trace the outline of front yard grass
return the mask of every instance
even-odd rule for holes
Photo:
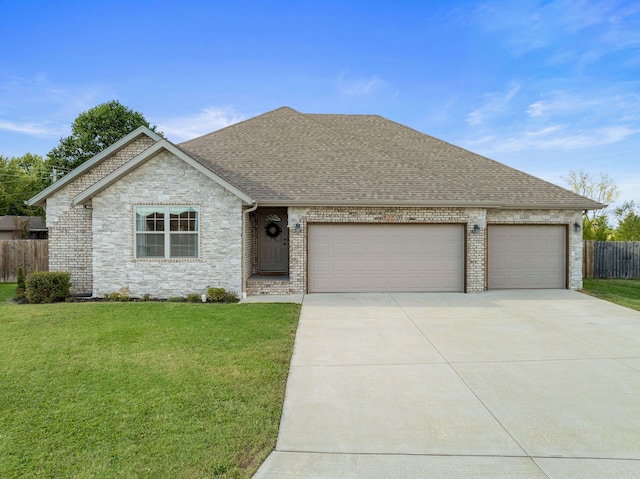
[[[16,285],[0,283],[0,477],[133,478],[249,478],[275,446],[300,305],[288,304],[221,305],[174,303],[74,303],[43,305],[20,305],[10,302]]]
[[[640,311],[640,279],[583,279],[583,292],[608,301]]]

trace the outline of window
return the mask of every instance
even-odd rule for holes
[[[136,248],[136,258],[198,258],[199,232],[199,208],[195,206],[136,206],[135,211]]]

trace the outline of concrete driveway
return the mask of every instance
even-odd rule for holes
[[[500,291],[474,295],[454,294],[315,294],[305,296],[294,350],[277,447],[257,473],[255,478],[552,478],[640,478],[640,313],[571,291]]]

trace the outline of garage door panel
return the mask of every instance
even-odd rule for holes
[[[309,267],[308,276],[310,292],[343,292],[430,291],[462,291],[464,286],[464,227],[460,225],[373,225],[351,224],[326,224],[322,225],[309,225],[308,235],[309,249]],[[318,247],[318,243],[342,243],[335,245]]]
[[[352,259],[349,263],[349,268],[354,271],[359,272],[366,272],[367,270],[367,262],[363,260],[356,259]]]
[[[368,266],[368,271],[375,273],[376,272],[381,272],[385,271],[386,266],[386,262],[382,260],[372,260],[367,262]]]
[[[564,288],[566,284],[566,227],[562,225],[490,225],[488,229],[488,289],[549,288]]]

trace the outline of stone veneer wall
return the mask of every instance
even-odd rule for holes
[[[289,224],[299,223],[302,227],[299,234],[290,229],[290,292],[298,294],[307,293],[307,224],[314,223],[415,223],[466,224],[466,253],[467,257],[466,278],[466,292],[482,292],[485,288],[485,236],[486,214],[484,209],[444,208],[384,207],[315,207],[303,208],[289,207]],[[481,227],[481,233],[473,234],[473,228],[476,223]]]
[[[487,212],[487,224],[531,224],[568,225],[568,269],[569,289],[574,290],[582,289],[582,256],[583,252],[582,229],[575,230],[572,225],[577,222],[582,225],[582,210],[507,210],[489,209]]]
[[[166,151],[157,155],[93,198],[93,269],[94,277],[93,294],[98,297],[127,287],[133,297],[149,294],[153,297],[162,298],[185,295],[192,292],[204,293],[208,287],[222,287],[237,294],[241,293],[242,257],[242,203],[240,199],[172,154]],[[134,238],[135,205],[151,205],[198,205],[200,209],[200,259],[135,259]]]
[[[46,221],[49,232],[49,271],[70,271],[73,287],[71,291],[75,294],[91,294],[93,285],[92,258],[92,210],[83,206],[73,206],[72,202],[74,197],[116,169],[154,144],[153,140],[146,136],[142,136],[126,146],[62,188],[46,200]]]

